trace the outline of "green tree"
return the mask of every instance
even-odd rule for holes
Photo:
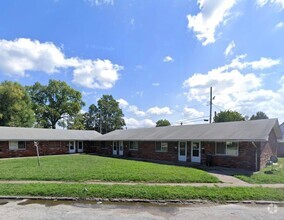
[[[80,92],[75,90],[68,85],[63,81],[50,80],[47,86],[42,85],[38,82],[28,88],[29,93],[32,99],[33,104],[33,108],[35,112],[37,121],[37,127],[51,128],[55,129],[58,121],[62,119],[64,115],[68,115],[69,117],[73,117],[77,115],[81,109],[84,104],[82,100],[82,96]]]
[[[0,84],[0,126],[23,127],[32,127],[35,121],[34,113],[32,109],[32,105],[31,100],[25,88],[18,83],[9,81],[5,81]]]
[[[161,119],[156,122],[156,127],[166,126],[170,126],[172,124],[166,119]]]
[[[214,122],[219,123],[217,122],[222,122],[239,121],[244,121],[245,119],[240,113],[236,111],[232,111],[228,110],[229,111],[222,111],[217,114],[214,118]]]
[[[110,95],[103,95],[101,99],[98,100],[98,103],[96,111],[97,120],[98,121],[94,123],[96,124],[97,122],[98,126],[95,126],[95,129],[103,134],[117,129],[122,129],[123,126],[125,126],[125,122],[123,118],[124,115],[122,111],[119,107],[119,102],[118,102]]]
[[[67,120],[67,128],[71,130],[86,130],[86,114],[78,113],[77,115],[71,118],[68,119],[70,120]]]
[[[268,119],[268,117],[264,112],[260,111],[258,112],[254,115],[251,116],[250,120],[255,120],[264,119]]]
[[[85,124],[86,130],[95,130],[99,131],[99,113],[98,109],[96,105],[93,104],[89,106],[89,108],[88,112],[85,113]]]

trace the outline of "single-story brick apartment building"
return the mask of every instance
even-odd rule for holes
[[[110,155],[130,157],[144,159],[167,161],[175,162],[179,161],[184,162],[191,162],[204,164],[209,163],[215,166],[219,166],[244,169],[257,171],[264,167],[269,159],[272,155],[277,155],[277,141],[282,138],[279,124],[277,119],[268,119],[264,120],[259,120],[219,123],[190,125],[172,126],[123,130],[117,130],[101,136],[96,140],[101,141],[101,145],[96,147],[95,153],[103,155]]]
[[[122,130],[118,130],[102,135],[95,131],[55,130],[48,129],[24,128],[0,127],[0,158],[22,156],[32,156],[36,155],[36,150],[34,146],[34,141],[39,142],[40,155],[73,153],[77,152],[94,153],[99,155],[103,155],[121,157],[128,157],[147,160],[153,160],[175,162],[189,162],[205,164],[207,163],[211,165],[245,169],[255,171],[259,170],[265,166],[268,159],[273,155],[277,155],[278,141],[282,136],[277,118],[262,120],[220,123],[189,125],[148,128]]]
[[[90,152],[94,149],[95,145],[99,145],[94,141],[99,137],[103,135],[95,131],[70,130],[54,129],[29,128],[9,127],[0,127],[0,158],[14,157],[29,156],[36,156],[36,148],[34,142],[38,142],[39,150],[40,155],[53,155],[58,154]]]

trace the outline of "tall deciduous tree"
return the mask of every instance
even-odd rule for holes
[[[85,112],[84,114],[82,113],[78,113],[77,115],[71,118],[70,117],[68,121],[67,119],[67,128],[71,130],[86,130],[86,116]]]
[[[18,83],[9,81],[5,81],[0,84],[0,126],[26,127],[32,127],[35,121],[34,113],[32,109],[32,105],[31,100],[25,88]]]
[[[97,113],[97,118],[99,126],[95,128],[98,131],[104,134],[105,133],[118,129],[122,129],[123,126],[125,126],[125,122],[123,118],[123,116],[124,116],[122,111],[119,107],[119,102],[118,102],[110,95],[103,95],[101,99],[98,100],[98,103],[96,111]]]
[[[42,85],[38,82],[28,88],[29,93],[32,99],[33,104],[33,108],[36,114],[37,123],[38,127],[51,128],[55,129],[58,121],[65,115],[72,117],[76,116],[79,112],[84,104],[82,100],[82,96],[80,92],[75,90],[69,86],[63,81],[50,80],[47,86]]]
[[[219,123],[217,122],[222,122],[239,121],[244,121],[245,119],[240,113],[236,111],[232,111],[228,110],[229,111],[222,111],[217,114],[214,118],[214,122]]]
[[[172,124],[166,119],[161,119],[156,122],[156,127],[166,126],[170,126]]]
[[[268,119],[268,117],[264,112],[260,111],[255,114],[257,115],[252,115],[250,119],[251,120],[267,119]]]
[[[89,108],[88,112],[85,113],[85,124],[86,130],[95,130],[99,131],[100,126],[99,123],[99,117],[100,117],[98,109],[96,105],[93,104],[89,106]]]

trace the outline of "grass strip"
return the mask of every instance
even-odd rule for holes
[[[240,179],[249,183],[258,184],[267,184],[284,183],[284,158],[279,158],[278,165],[274,165],[273,167],[270,166],[265,168],[258,172],[251,175],[236,175],[234,176]]]
[[[284,188],[279,189],[258,187],[221,187],[223,188],[215,187],[201,187],[179,186],[163,186],[127,185],[102,185],[98,184],[94,185],[76,184],[18,184],[4,183],[0,185],[0,195],[5,196],[36,196],[67,197],[74,197],[82,199],[87,198],[112,198],[147,199],[156,200],[163,199],[168,200],[177,199],[182,200],[197,199],[201,199],[213,201],[242,200],[261,200],[284,201]]]

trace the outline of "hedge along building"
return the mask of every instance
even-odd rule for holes
[[[264,167],[268,159],[273,155],[277,155],[277,142],[282,136],[277,119],[233,122],[207,124],[189,125],[148,128],[124,130],[117,130],[101,136],[96,139],[101,141],[101,145],[96,147],[96,153],[104,155],[111,155],[138,158],[144,159],[177,162],[177,161],[186,162],[193,162],[203,164],[210,163],[215,166],[219,166],[244,169],[256,171]]]
[[[71,130],[51,129],[29,128],[7,127],[0,127],[0,158],[12,157],[29,156],[35,156],[36,154],[35,142],[38,142],[39,150],[41,155],[47,155],[58,154],[90,152],[93,150],[95,145],[99,145],[94,141],[102,135],[95,131]]]

